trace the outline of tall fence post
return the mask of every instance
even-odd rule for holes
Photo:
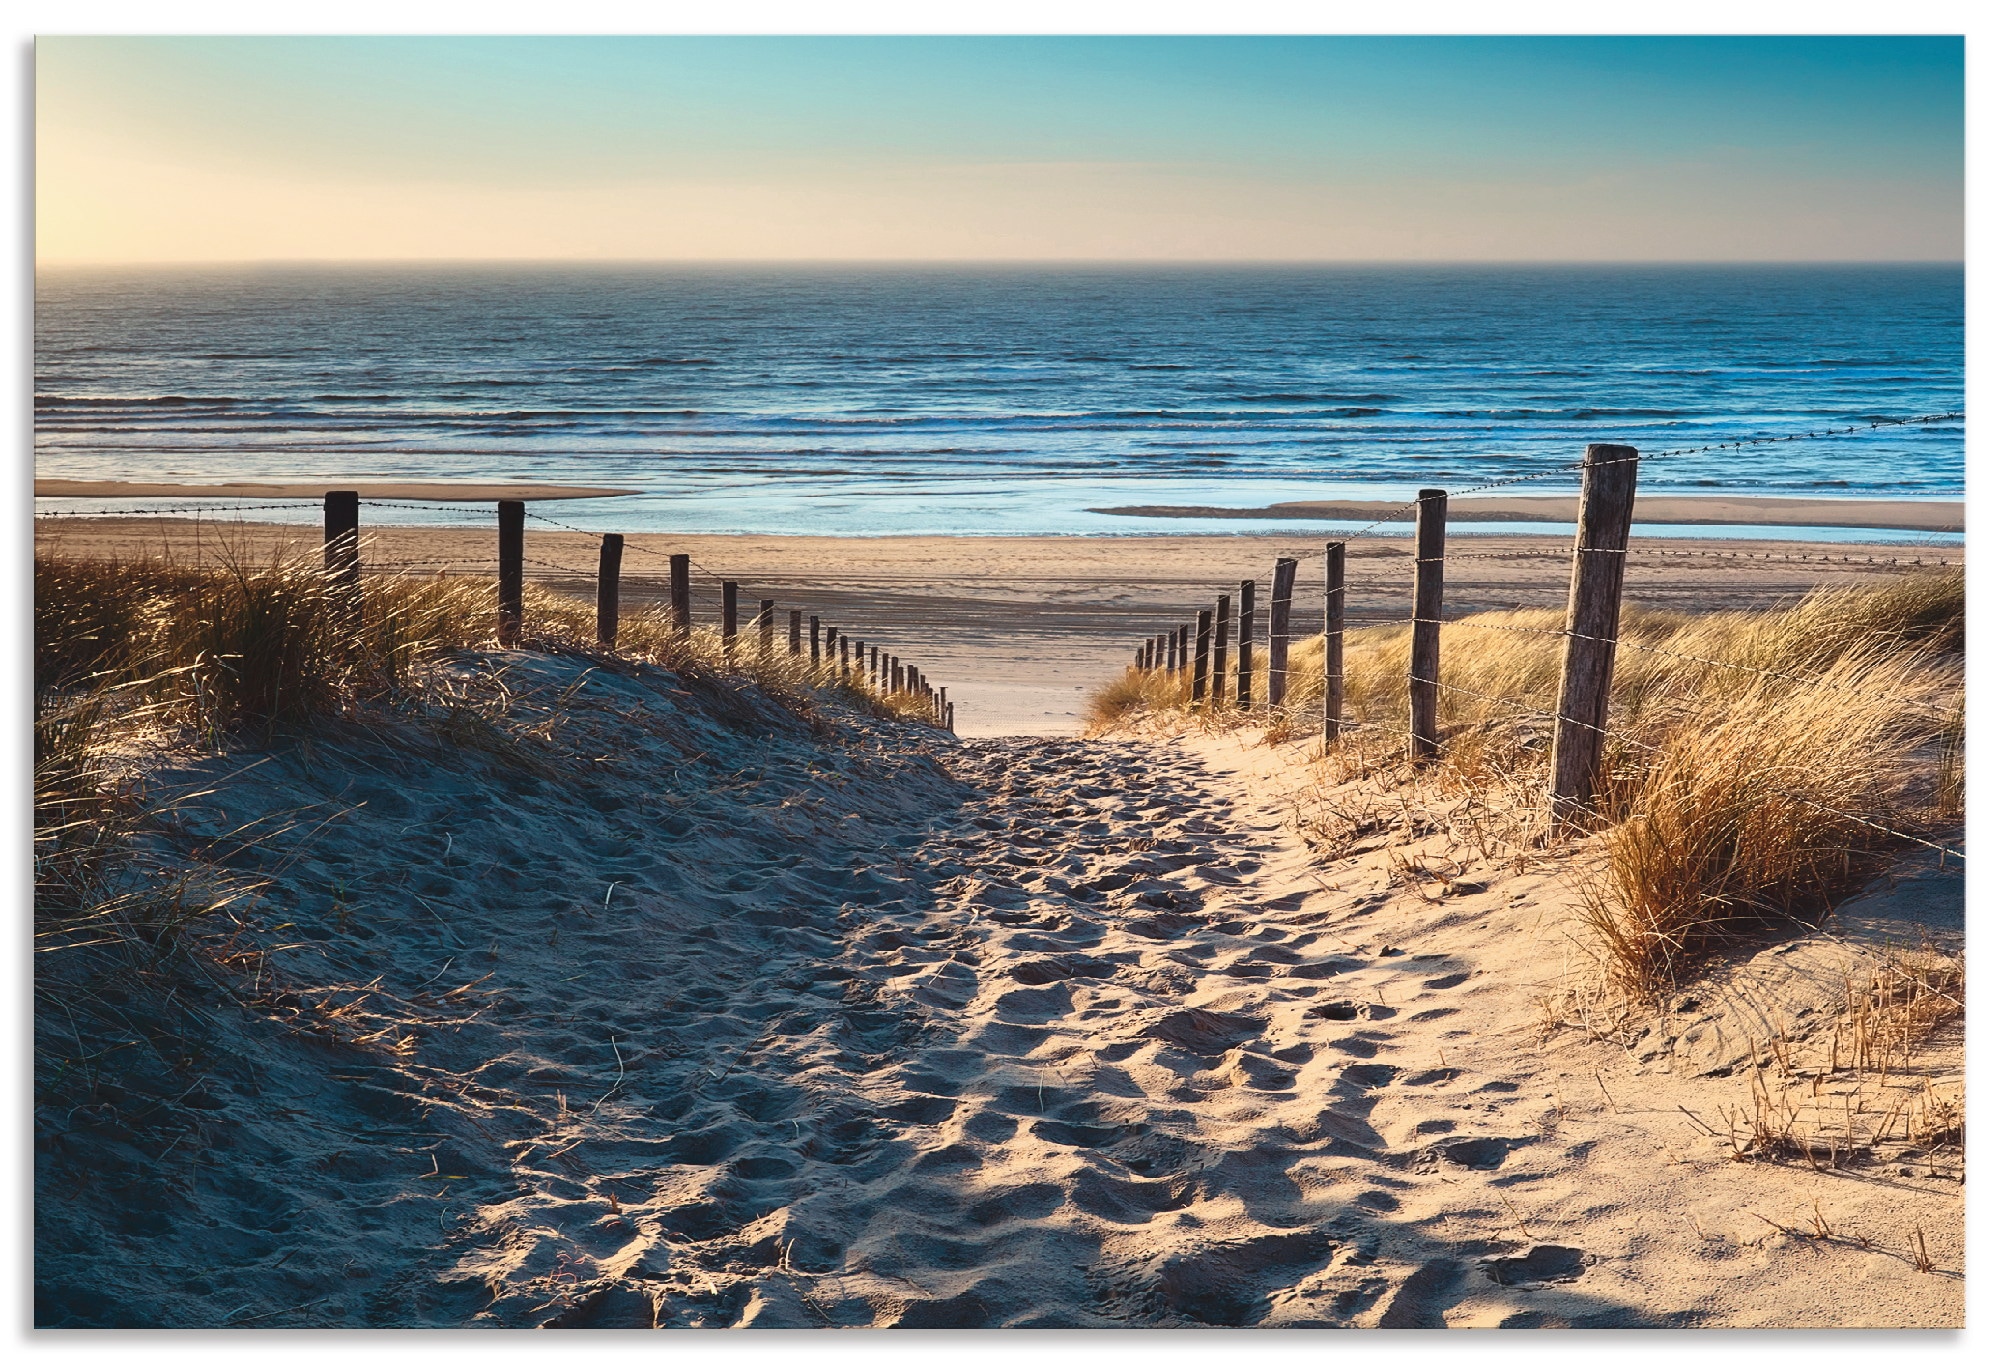
[[[1189,648],[1190,626],[1184,624],[1179,627],[1176,649],[1176,673],[1187,672],[1189,664]]]
[[[757,622],[759,638],[759,651],[762,656],[769,657],[773,652],[775,620],[775,600],[764,599],[759,602]]]
[[[601,539],[597,589],[597,639],[601,648],[610,649],[615,647],[619,621],[620,578],[624,537],[620,534],[606,534]]]
[[[1330,749],[1337,741],[1342,719],[1344,679],[1345,542],[1333,542],[1326,545],[1326,578],[1324,638],[1325,650],[1323,724],[1323,742]]]
[[[1565,666],[1559,686],[1551,768],[1551,815],[1558,826],[1580,827],[1585,821],[1599,782],[1619,626],[1623,578],[1636,490],[1638,450],[1631,446],[1593,443],[1586,448],[1568,610]]]
[[[525,501],[501,500],[498,504],[498,636],[501,647],[514,647],[518,642],[523,620],[522,596],[525,517]]]
[[[803,611],[792,609],[789,613],[789,656],[798,657],[802,651],[802,625]]]
[[[947,704],[945,708],[945,727],[947,731],[955,734],[955,702]]]
[[[1213,612],[1203,609],[1198,615],[1194,647],[1191,698],[1197,704],[1205,699],[1210,668],[1209,656],[1213,646]]]
[[[359,497],[356,491],[329,491],[324,498],[325,571],[333,586],[348,591],[359,589],[359,555],[358,551]]]
[[[1256,585],[1254,580],[1245,580],[1240,583],[1241,603],[1238,619],[1238,668],[1236,702],[1238,709],[1250,708],[1252,696],[1252,677],[1254,665],[1254,626]]]
[[[670,604],[673,628],[676,636],[684,641],[690,638],[692,625],[690,568],[690,557],[685,554],[672,554],[670,558]]]
[[[809,660],[813,675],[817,677],[821,661],[821,618],[814,614],[809,620],[810,652]]]
[[[868,661],[870,682],[877,690],[881,689],[880,651],[878,645],[870,645],[868,649]]]
[[[738,583],[725,580],[721,585],[721,631],[724,661],[733,660],[738,621]]]
[[[1228,670],[1228,650],[1231,616],[1231,597],[1222,592],[1217,598],[1211,679],[1211,700],[1218,707],[1224,702]]]
[[[1438,751],[1437,726],[1439,663],[1439,635],[1443,604],[1443,560],[1447,494],[1442,489],[1424,489],[1419,491],[1414,580],[1410,676],[1411,754],[1417,761],[1434,757]]]
[[[1274,568],[1272,593],[1269,608],[1269,639],[1268,702],[1273,709],[1282,708],[1288,691],[1289,619],[1297,562],[1291,558],[1278,558]]]

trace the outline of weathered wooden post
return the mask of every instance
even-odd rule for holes
[[[821,662],[821,618],[814,614],[810,619],[810,665],[814,676],[817,677]]]
[[[1239,709],[1248,709],[1251,703],[1253,665],[1253,633],[1255,610],[1255,580],[1245,580],[1240,583],[1241,603],[1238,620],[1239,649],[1236,702]]]
[[[330,582],[335,588],[348,592],[358,592],[360,584],[360,569],[358,549],[359,497],[356,491],[330,491],[325,495],[323,507],[325,571]]]
[[[1344,633],[1345,593],[1344,572],[1345,542],[1333,542],[1326,545],[1326,577],[1324,638],[1325,648],[1323,724],[1323,741],[1329,748],[1337,742],[1342,719],[1344,679]]]
[[[1213,612],[1203,609],[1198,615],[1193,656],[1193,673],[1191,687],[1191,699],[1198,704],[1205,699],[1210,668],[1210,654],[1213,643]]]
[[[794,609],[789,612],[789,656],[800,657],[802,650],[802,611]]]
[[[1551,819],[1558,827],[1581,828],[1586,823],[1599,782],[1619,626],[1623,578],[1636,490],[1638,451],[1631,446],[1594,443],[1586,446],[1568,610],[1565,666],[1559,688],[1551,770]]]
[[[942,725],[949,710],[948,693],[948,687],[940,687],[936,690],[934,707],[935,717],[938,723]]]
[[[1145,649],[1143,645],[1135,650],[1134,668],[1140,670],[1144,670],[1145,660]]]
[[[1231,614],[1231,598],[1224,592],[1217,597],[1210,696],[1213,703],[1218,706],[1224,702],[1228,671],[1228,650]]]
[[[1168,632],[1157,636],[1158,646],[1156,657],[1159,666],[1165,670],[1170,670],[1172,666],[1172,633]]]
[[[1153,670],[1156,665],[1156,659],[1157,637],[1148,637],[1143,647],[1143,665],[1148,671]]]
[[[721,585],[721,631],[723,651],[725,661],[733,660],[737,625],[737,606],[738,586],[737,582],[725,580]]]
[[[757,622],[760,654],[767,658],[773,653],[774,643],[775,611],[775,600],[763,599],[759,603]]]
[[[1284,706],[1288,687],[1289,615],[1297,566],[1297,560],[1290,558],[1279,558],[1274,566],[1273,587],[1269,609],[1269,661],[1267,683],[1268,704],[1274,709]]]
[[[945,724],[947,731],[955,734],[955,703],[950,703],[946,705]]]
[[[839,665],[841,678],[846,679],[850,673],[850,649],[851,641],[850,637],[843,633],[840,639],[840,660]]]
[[[670,608],[675,636],[684,641],[690,638],[692,625],[690,567],[690,557],[685,554],[672,554],[670,558]]]
[[[1178,636],[1176,646],[1176,673],[1185,672],[1188,667],[1190,626],[1184,624],[1178,628]]]
[[[601,539],[597,589],[597,639],[601,648],[615,648],[619,619],[620,576],[624,540],[621,534],[606,534]]]
[[[1424,489],[1419,491],[1414,580],[1410,677],[1411,756],[1425,761],[1438,753],[1437,726],[1439,662],[1439,635],[1443,606],[1443,562],[1447,493],[1439,489]]]
[[[881,675],[879,646],[870,644],[868,651],[870,684],[878,690],[881,689]]]
[[[518,643],[523,617],[522,599],[525,514],[525,502],[518,500],[501,500],[498,504],[498,637],[502,647],[513,647]]]

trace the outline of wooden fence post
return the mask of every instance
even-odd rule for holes
[[[1190,626],[1184,624],[1179,627],[1176,649],[1176,673],[1187,671],[1189,664],[1189,639],[1191,630]]]
[[[1447,494],[1441,489],[1424,489],[1419,491],[1414,580],[1410,677],[1411,755],[1419,761],[1434,757],[1438,751],[1437,728],[1440,623],[1443,606],[1443,560]]]
[[[878,645],[870,645],[868,651],[870,684],[877,689],[881,689],[880,654]]]
[[[724,660],[733,660],[737,622],[737,608],[738,586],[737,582],[725,580],[721,585],[721,630]]]
[[[775,600],[763,599],[759,603],[757,622],[759,638],[759,653],[767,658],[774,652]]]
[[[1143,645],[1135,650],[1134,668],[1143,671],[1145,664],[1145,649]]]
[[[1329,748],[1337,742],[1342,719],[1344,679],[1344,633],[1345,593],[1344,570],[1345,542],[1333,542],[1326,545],[1325,639],[1325,694],[1323,710],[1323,742]]]
[[[1157,636],[1146,639],[1143,648],[1143,665],[1148,671],[1153,670],[1156,666]]]
[[[500,500],[498,504],[498,634],[501,647],[512,648],[518,643],[523,617],[522,607],[525,503],[519,500]]]
[[[1268,703],[1274,710],[1284,705],[1288,688],[1289,616],[1297,566],[1297,560],[1290,558],[1279,558],[1274,567],[1273,586],[1269,609],[1269,662],[1267,682]]]
[[[945,716],[945,726],[948,732],[955,733],[955,703],[950,703],[946,705]]]
[[[619,621],[620,577],[624,539],[621,534],[606,534],[601,539],[597,589],[597,639],[601,648],[610,649],[615,647]]]
[[[802,651],[802,625],[803,611],[794,609],[789,612],[789,656],[798,657]]]
[[[949,709],[948,694],[948,687],[939,687],[936,692],[934,706],[935,718],[941,726]]]
[[[843,680],[850,675],[850,637],[843,633],[840,639],[840,653],[839,670]]]
[[[1205,699],[1210,668],[1210,655],[1213,645],[1213,611],[1203,610],[1198,614],[1193,657],[1193,673],[1191,685],[1191,699],[1198,704]]]
[[[814,614],[810,619],[810,665],[814,676],[817,677],[821,661],[821,618]]]
[[[691,637],[691,603],[690,558],[687,554],[670,555],[670,598],[673,629],[678,638],[684,641]]]
[[[359,506],[358,491],[330,491],[325,495],[323,508],[325,552],[325,570],[332,586],[348,592],[358,592],[360,581],[358,544]]]
[[[1619,627],[1623,577],[1636,490],[1638,451],[1632,446],[1592,443],[1586,447],[1568,611],[1565,665],[1559,688],[1551,770],[1551,815],[1555,824],[1579,829],[1586,821],[1599,780]]]
[[[1224,702],[1228,670],[1228,650],[1231,616],[1231,598],[1227,593],[1218,594],[1215,615],[1213,654],[1210,697],[1213,703],[1218,706]]]
[[[1240,583],[1241,603],[1238,619],[1238,631],[1239,649],[1236,702],[1238,709],[1248,709],[1251,703],[1252,677],[1254,668],[1253,639],[1256,583],[1252,580],[1245,580]]]

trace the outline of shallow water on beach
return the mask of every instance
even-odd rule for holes
[[[1106,517],[1090,508],[1139,502],[1250,507],[1294,499],[1409,496],[1417,486],[1462,487],[1571,463],[1588,440],[1620,440],[1650,453],[1963,407],[1963,275],[1958,266],[1030,268],[790,267],[405,267],[52,271],[36,283],[36,470],[40,476],[199,482],[264,478],[512,479],[639,488],[644,496],[561,508],[565,521],[602,528],[827,533],[1212,533],[1306,524]],[[1871,497],[1963,495],[1964,427],[1955,422],[1660,460],[1642,469],[1642,490]],[[1573,486],[1560,476],[1522,491]]]

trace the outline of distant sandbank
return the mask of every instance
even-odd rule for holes
[[[560,500],[634,495],[632,490],[577,486],[485,483],[327,481],[270,483],[237,482],[188,484],[52,479],[35,479],[35,497],[126,498],[320,498],[332,491],[356,491],[364,497],[403,500]]]
[[[1965,524],[1963,500],[1858,499],[1731,495],[1727,496],[1642,496],[1636,499],[1635,521],[1657,525],[1784,526],[1962,532]],[[1151,505],[1090,508],[1099,514],[1144,517],[1330,521],[1411,520],[1415,514],[1407,505],[1383,501],[1292,501],[1257,508]],[[1575,496],[1454,497],[1448,513],[1453,521],[1542,523],[1571,521],[1577,512]]]

